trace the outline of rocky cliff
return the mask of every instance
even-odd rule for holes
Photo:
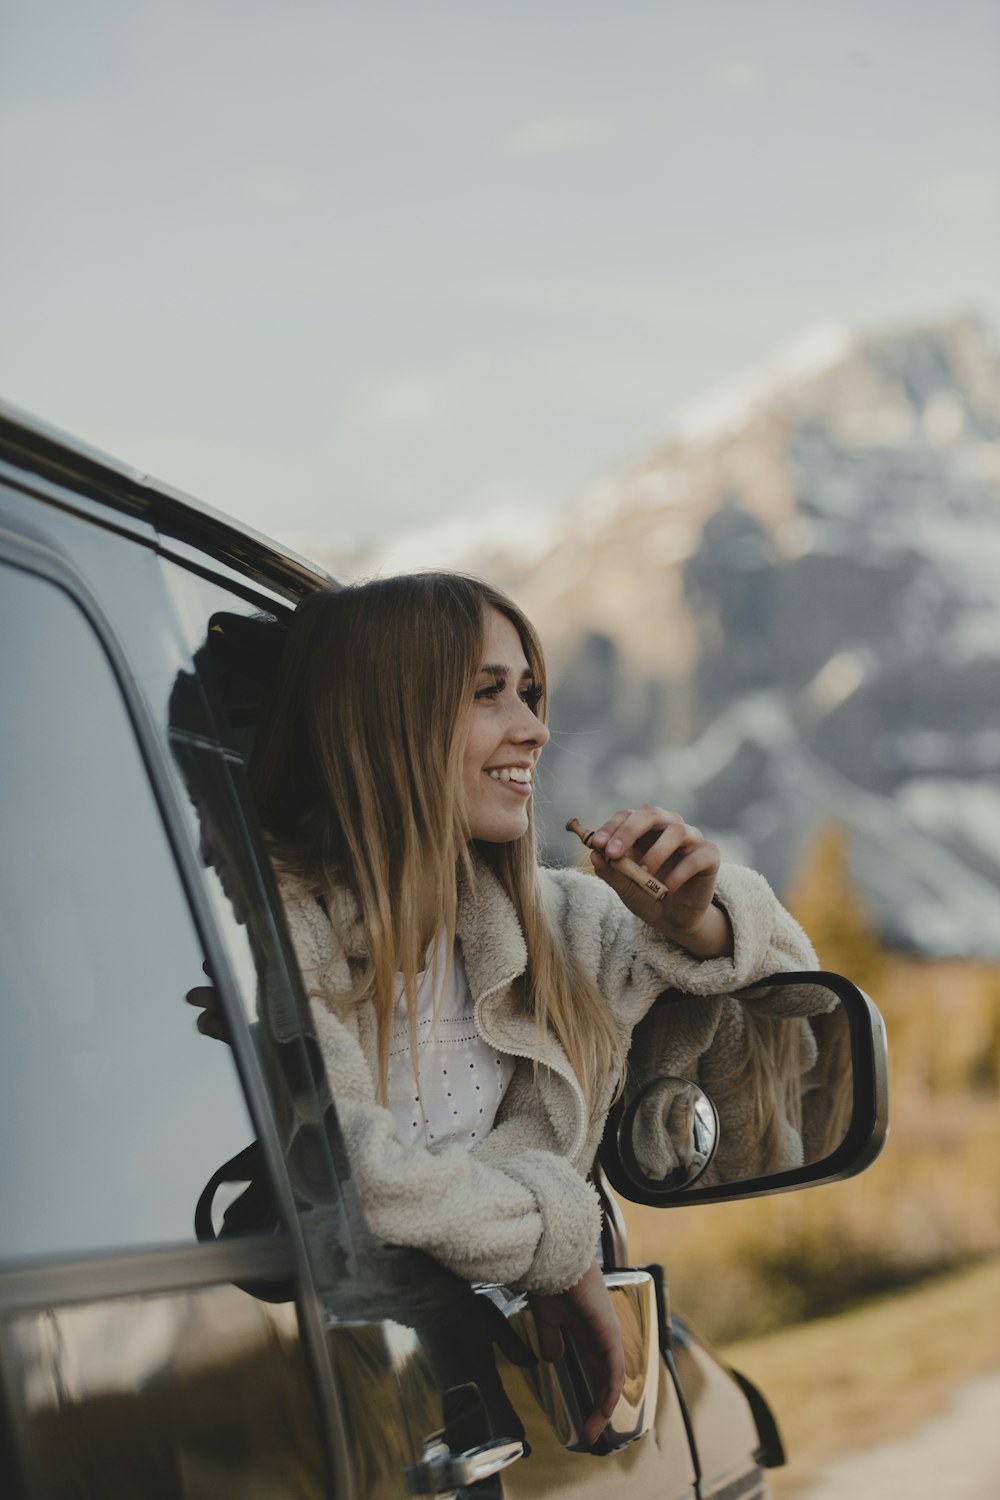
[[[568,814],[592,821],[618,806],[651,799],[676,808],[718,838],[728,855],[758,866],[782,889],[820,826],[834,819],[846,830],[850,871],[885,937],[904,948],[937,953],[1000,953],[1000,361],[985,328],[968,319],[867,337],[820,327],[752,371],[678,411],[665,444],[601,485],[547,537],[518,531],[515,546],[477,548],[463,563],[505,584],[537,623],[552,652],[554,731],[539,791],[551,857],[576,856],[560,830]]]

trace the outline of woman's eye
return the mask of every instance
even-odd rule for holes
[[[476,701],[494,701],[499,698],[507,687],[507,679],[498,678],[477,688],[474,696]],[[521,700],[534,710],[541,700],[543,693],[543,689],[534,683],[518,690],[518,695]]]

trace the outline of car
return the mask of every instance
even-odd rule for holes
[[[703,1089],[693,1093],[692,1149],[665,1170],[638,1159],[630,1129],[656,1089],[692,1089],[698,1080],[647,1078],[615,1108],[594,1173],[606,1208],[600,1255],[624,1333],[626,1390],[605,1436],[590,1450],[579,1435],[588,1377],[571,1344],[556,1364],[537,1360],[527,1300],[502,1287],[470,1287],[421,1252],[380,1243],[364,1222],[244,768],[258,713],[296,601],[332,579],[268,539],[7,407],[0,414],[0,641],[4,1045],[0,1058],[0,1118],[6,1143],[0,1245],[0,1471],[7,1497],[335,1497],[344,1500],[420,1495],[605,1497],[617,1488],[631,1500],[747,1500],[767,1493],[766,1469],[784,1461],[775,1418],[750,1380],[722,1365],[670,1309],[664,1268],[632,1266],[616,1194],[672,1210],[847,1177],[874,1159],[886,1134],[885,1039],[876,1007],[846,980],[825,974],[775,976],[770,988],[816,985],[839,1016],[835,1106],[820,1102],[835,1137],[783,1170],[762,1160],[735,1178],[710,1169],[714,1141],[730,1127]],[[230,1046],[200,1035],[185,994],[209,982],[218,994]]]

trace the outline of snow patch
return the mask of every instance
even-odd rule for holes
[[[802,333],[778,345],[771,355],[743,371],[720,382],[702,394],[676,407],[668,423],[669,436],[683,440],[702,441],[714,438],[745,424],[761,406],[773,400],[798,383],[820,374],[846,356],[854,345],[854,333],[841,321],[823,320],[806,328]]]
[[[831,713],[849,698],[873,675],[876,664],[872,651],[863,648],[839,652],[831,657],[802,691],[799,701],[800,711],[811,725]]]
[[[748,742],[773,748],[794,742],[795,736],[783,701],[777,693],[763,693],[745,696],[712,722],[697,741],[688,746],[664,751],[659,758],[661,769],[669,783],[697,787],[721,774],[734,758],[742,746]]]
[[[537,563],[557,544],[567,525],[567,516],[522,501],[512,503],[501,500],[477,514],[453,518],[439,524],[417,528],[401,534],[363,558],[353,576],[387,576],[429,569],[475,569],[476,557],[508,555],[525,566]]]
[[[896,795],[896,804],[912,824],[926,832],[943,836],[958,834],[971,844],[980,846],[995,856],[1000,856],[1000,788],[980,783],[960,781],[949,778],[918,778],[904,785]]]

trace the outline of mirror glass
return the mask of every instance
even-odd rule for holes
[[[797,983],[764,992],[759,999],[666,997],[634,1032],[629,1061],[630,1075],[616,1124],[615,1149],[621,1171],[639,1187],[673,1191],[729,1185],[818,1163],[828,1157],[845,1141],[853,1115],[854,1083],[850,1028],[845,1010],[831,989],[820,983]]]
[[[704,1175],[714,1157],[719,1142],[719,1117],[713,1102],[701,1088],[690,1080],[667,1075],[654,1078],[633,1097],[623,1114],[618,1129],[619,1154],[627,1174],[641,1183],[653,1181],[663,1188],[680,1189],[691,1185]]]

